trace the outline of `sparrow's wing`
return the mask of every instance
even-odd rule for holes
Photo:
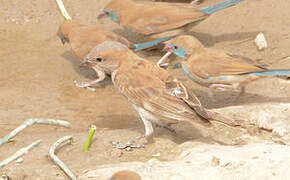
[[[115,85],[119,90],[128,100],[130,102],[138,106],[143,108],[157,117],[161,120],[166,120],[167,123],[175,123],[179,121],[184,121],[184,120],[197,122],[204,125],[209,124],[206,118],[208,117],[205,112],[202,112],[202,108],[199,101],[196,97],[189,94],[183,84],[179,82],[171,76],[170,76],[168,72],[158,67],[154,64],[150,62],[141,60],[135,62],[135,64],[129,67],[119,69],[113,77],[113,81]]]
[[[186,65],[189,71],[197,76],[201,77],[202,78],[207,78],[219,76],[230,75],[238,75],[253,72],[261,71],[265,71],[265,69],[253,64],[251,64],[239,58],[235,58],[221,51],[210,49],[206,49],[206,50],[199,54],[194,55],[190,57],[186,63]]]

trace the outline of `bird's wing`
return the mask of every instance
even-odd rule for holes
[[[175,3],[153,2],[143,2],[141,3],[136,3],[132,9],[130,14],[127,10],[120,12],[120,23],[125,26],[141,34],[150,35],[167,31],[179,28],[186,25],[190,23],[196,22],[204,19],[208,16],[203,12],[187,4]]]
[[[201,53],[197,53],[196,55],[193,55],[187,60],[186,65],[189,71],[199,77],[203,78],[207,78],[228,75],[235,75],[242,74],[259,71],[265,71],[265,69],[250,63],[246,62],[246,61],[239,58],[235,58],[221,51],[211,49],[207,49]]]
[[[179,121],[185,120],[190,121],[194,121],[204,125],[209,124],[206,118],[208,117],[205,112],[202,112],[202,108],[199,101],[196,97],[189,94],[183,84],[178,81],[168,74],[168,72],[158,67],[154,64],[150,62],[140,60],[133,65],[129,67],[124,68],[120,68],[115,74],[113,78],[113,82],[118,89],[128,100],[130,102],[138,106],[143,108],[149,112],[153,114],[160,119],[164,120],[168,123],[175,123]],[[204,118],[200,118],[201,115]]]

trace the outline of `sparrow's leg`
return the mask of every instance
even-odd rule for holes
[[[203,0],[194,0],[189,4],[196,5],[200,5],[198,4],[202,3]]]
[[[235,89],[238,91],[239,94],[235,97],[237,98],[234,98],[234,101],[237,101],[241,96],[245,94],[245,87],[243,86],[239,86]]]
[[[224,91],[229,89],[233,89],[231,85],[221,84],[212,84],[211,86],[210,84],[210,89],[213,90],[219,90]]]
[[[133,148],[140,148],[145,147],[145,143],[146,144],[153,141],[153,134],[154,130],[153,127],[152,122],[156,122],[156,118],[154,116],[144,109],[133,104],[133,106],[136,110],[140,116],[142,120],[145,127],[145,134],[137,137],[124,144],[119,142],[112,142],[113,146],[119,149],[127,149],[131,150]]]
[[[154,131],[152,123],[149,119],[147,115],[148,112],[142,109],[138,111],[141,118],[145,127],[145,135],[140,136],[134,139],[133,141],[137,140],[139,141],[143,139],[145,140],[145,143],[148,143],[153,141],[153,133]],[[139,109],[141,109],[140,107]]]
[[[176,134],[176,132],[170,125],[172,124],[164,123],[155,123],[153,124],[157,126],[155,127],[163,128],[175,134]]]
[[[105,72],[96,66],[91,67],[94,69],[98,77],[97,79],[92,81],[86,82],[78,82],[75,80],[74,82],[77,87],[84,88],[88,88],[94,90],[92,89],[96,90],[95,89],[90,87],[93,86],[104,80],[106,76]]]
[[[213,92],[217,90],[224,91],[231,89],[233,89],[231,85],[219,84],[213,84],[209,86],[210,90],[209,95],[210,98],[214,99],[213,96],[214,98],[213,94],[214,94]]]

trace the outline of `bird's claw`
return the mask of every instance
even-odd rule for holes
[[[163,68],[167,68],[169,65],[169,63],[165,63],[158,65]]]
[[[75,86],[79,87],[80,88],[86,88],[92,91],[96,91],[96,89],[89,86],[91,86],[91,83],[87,82],[77,82],[75,79],[74,82]]]
[[[132,151],[134,147],[135,148],[143,148],[146,146],[142,144],[137,144],[136,145],[135,140],[132,140],[124,144],[120,142],[116,141],[118,142],[111,142],[113,146],[114,147],[118,149],[125,149],[127,151]]]

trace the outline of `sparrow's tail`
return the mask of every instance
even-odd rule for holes
[[[56,2],[63,16],[66,20],[71,20],[72,18],[71,17],[66,10],[62,1],[63,0],[56,0]]]
[[[276,76],[277,77],[283,77],[287,78],[290,77],[290,69],[273,69],[275,70],[270,70],[259,72],[253,72],[248,74],[253,74],[257,76],[266,77]]]
[[[132,49],[134,49],[134,51],[137,51],[153,47],[161,43],[169,40],[177,36],[168,36],[170,37],[166,37],[151,41],[143,43],[135,44],[133,45]]]
[[[224,9],[231,6],[235,5],[245,0],[226,0],[222,2],[214,5],[202,8],[200,10],[209,15]]]

